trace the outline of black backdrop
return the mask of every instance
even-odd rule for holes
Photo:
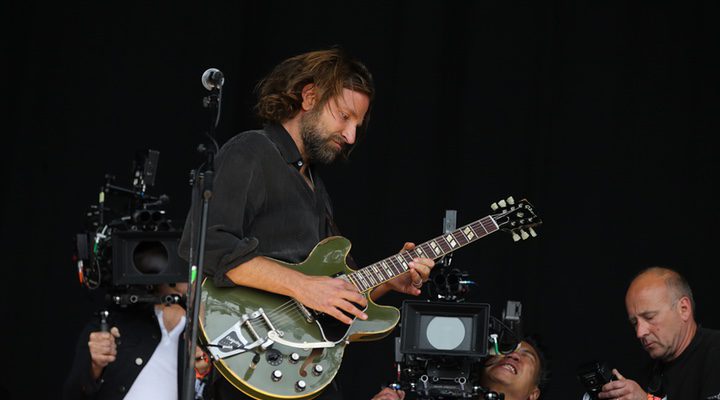
[[[423,241],[440,233],[444,209],[457,209],[460,224],[489,214],[488,204],[509,194],[530,199],[546,221],[537,239],[515,244],[507,236],[493,235],[457,253],[454,261],[480,283],[469,300],[490,303],[497,317],[506,299],[521,300],[526,330],[543,335],[552,363],[552,379],[545,398],[573,398],[583,392],[574,375],[576,365],[592,358],[605,359],[633,377],[645,358],[625,318],[624,291],[629,280],[640,268],[658,264],[675,267],[687,276],[696,293],[698,320],[706,326],[720,328],[716,285],[720,276],[716,262],[718,211],[712,196],[719,173],[714,137],[718,131],[718,15],[712,1],[574,2],[570,1],[360,2],[234,2],[227,4],[134,3],[40,4],[5,4],[4,77],[2,236],[5,276],[2,293],[3,357],[7,370],[1,385],[5,398],[56,398],[71,360],[76,334],[98,305],[78,283],[71,259],[73,235],[83,227],[85,209],[95,201],[105,173],[116,174],[119,183],[128,184],[134,151],[149,148],[161,151],[156,191],[171,196],[170,215],[181,222],[189,204],[188,172],[200,162],[194,150],[205,127],[200,76],[207,67],[221,68],[227,78],[219,139],[223,142],[236,132],[258,126],[251,112],[254,85],[274,64],[293,54],[339,44],[364,61],[375,75],[378,94],[368,137],[349,162],[323,171],[343,233],[354,242],[354,257],[364,265],[396,252],[404,241]],[[367,399],[392,377],[392,337],[379,342],[350,345],[341,377],[351,399]],[[399,306],[401,298],[390,295],[384,301]]]

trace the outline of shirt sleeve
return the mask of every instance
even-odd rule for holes
[[[99,324],[88,323],[84,328],[80,335],[76,345],[75,355],[71,369],[64,383],[63,390],[62,399],[89,399],[93,398],[100,388],[102,380],[93,380],[91,370],[91,358],[88,346],[88,342],[90,333],[99,330]]]
[[[224,147],[216,159],[213,186],[213,194],[209,202],[208,223],[203,266],[203,273],[211,277],[215,285],[219,287],[236,286],[226,275],[228,271],[257,256],[258,239],[246,236],[247,228],[252,222],[254,216],[263,204],[266,191],[263,178],[263,172],[257,155],[262,151],[251,141],[241,140],[230,143]],[[180,256],[196,263],[196,257],[190,253],[190,244],[196,242],[194,225],[199,221],[202,206],[197,193],[193,198],[193,204],[187,218],[179,248]]]

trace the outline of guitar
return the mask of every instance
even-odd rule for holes
[[[343,237],[329,237],[319,243],[303,263],[291,264],[278,261],[282,266],[315,276],[330,276],[349,281],[367,297],[366,320],[355,319],[351,325],[343,324],[334,318],[306,307],[293,298],[246,287],[218,288],[207,278],[202,285],[200,318],[201,338],[208,348],[218,371],[239,390],[256,399],[310,399],[319,395],[334,378],[340,367],[345,347],[349,342],[376,340],[387,336],[399,322],[400,312],[396,307],[378,305],[369,298],[370,290],[408,271],[408,263],[415,257],[438,259],[451,252],[499,230],[511,232],[515,241],[537,235],[532,228],[542,223],[526,199],[517,203],[510,197],[491,206],[496,212],[451,232],[418,245],[412,251],[404,251],[355,271],[347,266],[345,260],[351,248],[350,241]]]

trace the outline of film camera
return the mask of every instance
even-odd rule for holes
[[[87,215],[85,231],[76,235],[76,250],[75,259],[80,283],[90,289],[104,289],[112,303],[122,306],[137,303],[177,303],[183,301],[178,295],[160,299],[152,293],[155,285],[187,282],[187,264],[176,254],[181,232],[175,229],[163,208],[170,200],[166,195],[152,196],[146,191],[155,184],[159,153],[151,149],[137,154],[133,163],[133,173],[130,187],[115,186],[115,176],[106,175],[104,184],[100,190],[97,204],[91,205]]]
[[[520,342],[519,335],[515,333],[507,317],[519,319],[519,315],[506,315],[503,321],[493,317],[490,313],[490,305],[482,303],[468,303],[440,301],[404,301],[402,308],[401,336],[396,338],[396,350],[397,382],[391,386],[414,394],[417,399],[464,399],[468,398],[490,400],[504,399],[504,394],[492,391],[480,385],[480,377],[485,359],[492,355],[509,354],[516,350]],[[507,309],[516,309],[521,303],[513,301],[508,301]]]
[[[521,340],[520,326],[521,302],[508,301],[502,313],[502,320],[491,316],[490,304],[465,302],[471,285],[475,285],[466,272],[452,265],[452,252],[439,262],[432,271],[428,287],[429,293],[433,301],[404,301],[402,307],[400,336],[395,338],[395,359],[397,371],[396,382],[389,386],[407,391],[409,398],[426,399],[472,399],[495,400],[504,399],[504,394],[492,391],[480,385],[480,376],[485,360],[492,355],[509,354],[516,350]],[[446,232],[454,229],[454,210],[448,210],[444,223]]]

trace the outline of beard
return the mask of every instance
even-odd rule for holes
[[[334,134],[327,131],[320,121],[320,112],[313,110],[303,116],[300,122],[300,131],[304,149],[310,163],[329,164],[333,163],[338,157],[345,158],[346,154],[346,144],[342,144],[339,150],[336,146],[336,142],[333,138]]]

